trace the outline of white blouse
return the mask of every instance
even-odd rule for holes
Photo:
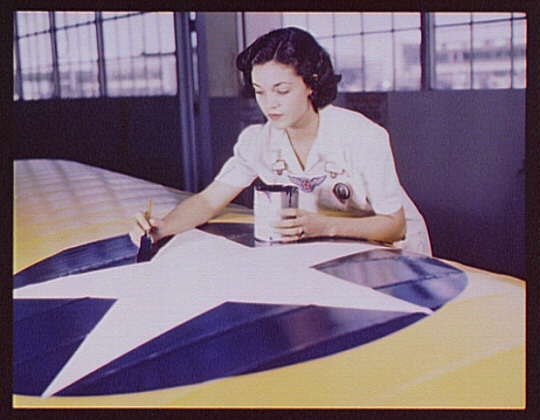
[[[430,239],[423,218],[400,184],[396,171],[387,131],[360,113],[331,105],[319,111],[319,132],[308,155],[303,171],[290,143],[285,130],[276,128],[269,123],[250,125],[242,131],[234,148],[234,155],[227,160],[215,179],[232,186],[247,187],[259,176],[266,184],[296,185],[299,189],[299,208],[309,211],[339,210],[356,216],[367,216],[377,214],[391,214],[404,207],[407,226],[406,238],[393,244],[410,251],[431,255]]]

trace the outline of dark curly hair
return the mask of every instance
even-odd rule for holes
[[[301,29],[293,27],[288,27],[281,29],[274,30],[258,38],[248,47],[238,55],[236,62],[237,67],[243,74],[244,86],[243,90],[244,96],[254,97],[251,74],[253,66],[266,63],[273,60],[279,63],[292,66],[298,75],[302,77],[304,82],[313,91],[309,98],[316,111],[332,102],[337,97],[337,85],[342,76],[335,74],[329,55],[317,42],[312,35]]]

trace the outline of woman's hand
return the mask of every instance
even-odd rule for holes
[[[401,208],[393,214],[383,215],[385,214],[362,217],[339,217],[305,211],[300,209],[283,209],[282,214],[283,219],[272,225],[276,232],[282,235],[282,242],[296,241],[304,238],[325,237],[337,237],[356,238],[364,240],[390,243],[403,239],[406,228],[404,210]]]
[[[304,238],[308,238],[326,236],[331,236],[329,229],[328,216],[299,209],[291,208],[287,208],[282,211],[282,215],[283,219],[275,223],[273,226],[276,232],[282,236],[281,242],[287,242],[296,241]]]
[[[136,220],[132,228],[129,233],[130,238],[133,243],[139,248],[141,237],[147,232],[150,236],[152,243],[156,242],[164,236],[160,234],[160,228],[163,228],[164,224],[164,220],[157,218],[151,218],[147,220],[142,212],[138,212],[135,216]]]

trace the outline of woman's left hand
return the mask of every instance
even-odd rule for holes
[[[329,225],[327,216],[321,214],[293,208],[287,208],[282,211],[282,215],[283,219],[275,223],[273,226],[276,232],[282,236],[281,242],[289,242],[307,238],[326,236],[331,236],[328,231]]]

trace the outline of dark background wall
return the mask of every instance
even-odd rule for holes
[[[114,98],[26,101],[13,102],[16,140],[13,146],[15,158],[54,158],[69,159],[125,173],[177,188],[182,187],[181,152],[177,97],[146,97],[142,98]]]
[[[511,273],[524,278],[525,271],[525,91],[502,90],[471,91],[420,92],[413,95],[397,92],[388,95],[388,129],[391,135],[396,164],[403,184],[424,214],[431,235],[434,254],[499,272]]]
[[[336,103],[363,112],[389,130],[399,175],[402,183],[425,217],[431,235],[434,255],[486,269],[525,277],[525,217],[524,202],[525,92],[521,90],[491,90],[487,91],[442,91],[357,94],[340,94]],[[178,122],[178,105],[176,97],[152,97],[148,98],[115,98],[14,102],[16,140],[14,148],[16,158],[59,158],[70,159],[125,173],[177,188],[182,188],[180,133]],[[262,120],[254,101],[232,97],[213,97],[209,102],[213,156],[204,156],[200,159],[212,159],[213,176],[231,153],[238,134],[244,126]],[[251,196],[247,192],[236,201],[249,205]]]

